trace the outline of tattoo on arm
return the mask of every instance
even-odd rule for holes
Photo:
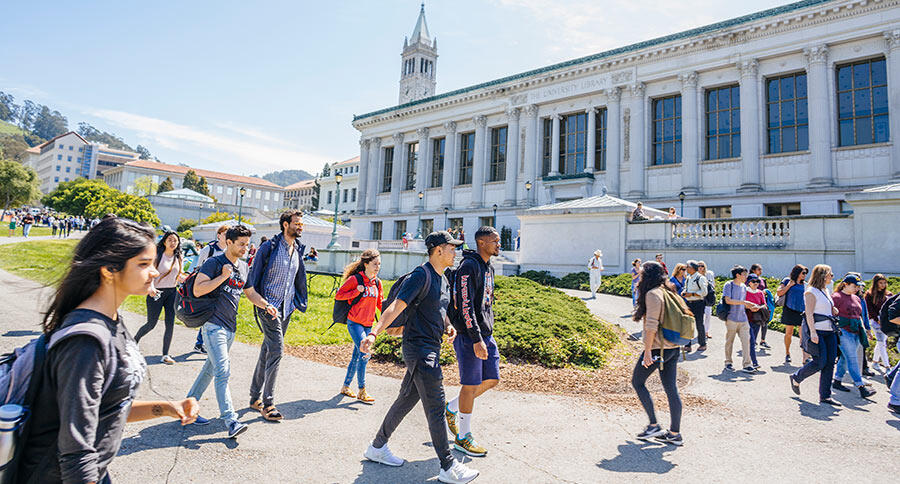
[[[155,416],[162,416],[163,414],[163,409],[162,405],[156,404],[154,404],[151,409],[151,413]]]

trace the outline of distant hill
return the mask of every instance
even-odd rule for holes
[[[301,181],[313,179],[316,177],[303,170],[281,170],[262,175],[252,175],[266,180],[280,186],[285,187]]]
[[[15,125],[4,121],[0,121],[0,135],[6,134],[17,135],[24,135],[28,133]]]

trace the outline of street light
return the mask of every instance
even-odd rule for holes
[[[333,224],[332,238],[327,247],[329,249],[340,249],[341,247],[338,241],[337,228],[337,221],[339,205],[340,195],[340,184],[342,180],[342,175],[340,174],[335,175],[336,187],[335,194],[336,192],[334,213]]]
[[[240,187],[239,191],[240,199],[239,204],[238,225],[242,224],[241,223],[242,213],[242,205],[243,199],[246,194],[246,190],[245,187]]]
[[[531,201],[530,200],[530,191],[532,187],[532,185],[531,181],[526,181],[525,185],[526,191],[526,205],[530,205]]]
[[[422,233],[422,210],[424,209],[423,202],[424,194],[421,190],[417,195],[419,200],[418,221],[418,225],[417,232],[415,238],[418,239],[422,239],[423,234]]]
[[[496,214],[498,207],[498,205],[497,204],[493,204],[492,208],[493,210],[492,225],[495,229],[497,224],[496,218]]]
[[[683,210],[684,206],[684,201],[686,197],[685,191],[684,193],[683,191],[679,193],[678,197],[680,201],[681,206],[680,209],[680,214],[683,218],[684,216]]]
[[[448,207],[444,207],[443,211],[444,211],[445,218],[444,219],[444,230],[445,230],[449,231],[448,222],[448,215],[449,209]]]

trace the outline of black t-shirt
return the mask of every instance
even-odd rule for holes
[[[404,327],[402,348],[404,354],[420,355],[440,350],[445,324],[447,310],[450,300],[449,285],[445,276],[436,272],[429,262],[422,267],[415,269],[403,283],[396,298],[410,305],[414,303],[426,281],[426,270],[430,271],[431,284],[415,311],[410,315]]]
[[[233,264],[223,253],[209,259],[202,265],[200,272],[206,275],[212,280],[220,275],[225,264],[230,264],[234,268],[231,277],[221,285],[221,291],[217,299],[216,308],[209,322],[219,325],[232,332],[236,332],[236,320],[239,302],[247,276],[248,268],[244,261],[238,260],[237,264]]]

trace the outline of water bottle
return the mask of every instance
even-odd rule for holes
[[[0,406],[0,468],[4,468],[12,460],[15,450],[15,432],[25,410],[20,405],[12,404]],[[4,475],[8,469],[4,469],[0,474],[0,481],[4,480]]]

